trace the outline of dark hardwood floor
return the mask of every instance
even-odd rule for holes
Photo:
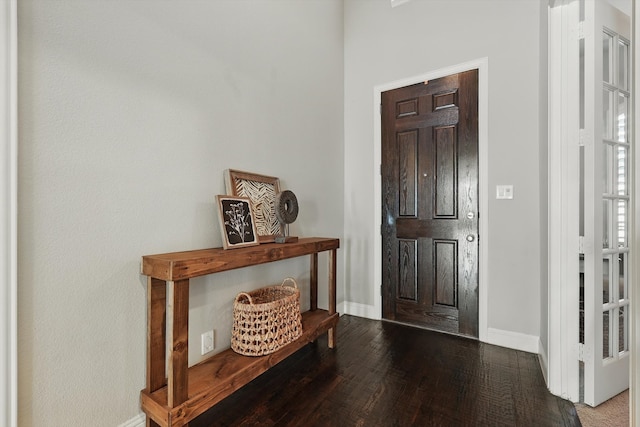
[[[574,405],[570,402],[551,395],[546,388],[536,355],[481,343],[470,339],[389,323],[342,315],[338,328],[337,349],[328,350],[326,336],[309,345],[224,400],[191,423],[191,427],[226,426],[537,426],[581,426]]]

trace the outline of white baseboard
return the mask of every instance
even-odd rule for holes
[[[369,305],[345,301],[344,304],[344,313],[350,315],[361,317],[374,320],[381,320],[381,314],[377,308],[373,305]]]
[[[536,354],[539,354],[540,340],[539,336],[534,336],[510,331],[488,328],[487,343],[504,347]]]
[[[345,314],[345,302],[339,302],[341,303],[337,303],[336,310],[339,315]]]
[[[488,328],[487,339],[487,343],[536,354],[540,353],[541,344],[538,336],[529,335],[510,331]],[[344,314],[375,320],[381,320],[381,313],[375,306],[347,301],[344,302]],[[546,369],[546,357],[543,361],[545,364],[544,369]]]
[[[119,425],[118,427],[145,427],[146,423],[146,417],[144,413],[139,414],[133,418]]]

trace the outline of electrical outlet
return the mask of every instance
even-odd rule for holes
[[[214,350],[215,346],[214,345],[214,332],[215,331],[211,330],[206,332],[201,335],[201,355],[203,355]]]

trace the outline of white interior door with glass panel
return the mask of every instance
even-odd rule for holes
[[[583,125],[584,155],[583,159],[584,187],[582,218],[584,229],[584,402],[594,407],[629,387],[629,301],[630,255],[629,222],[631,162],[630,99],[631,30],[629,17],[602,0],[585,0],[584,6],[584,96]]]

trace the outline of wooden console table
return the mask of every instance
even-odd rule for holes
[[[147,355],[146,388],[141,391],[141,406],[147,417],[147,426],[183,426],[235,391],[327,331],[329,348],[334,348],[339,315],[336,311],[336,255],[340,239],[330,238],[301,238],[298,242],[282,244],[270,243],[256,246],[226,250],[220,248],[142,256],[142,273],[148,276],[147,295]],[[259,357],[242,356],[229,349],[217,354],[194,366],[188,368],[189,278],[297,257],[310,254],[310,310],[302,314],[303,334],[299,339],[271,354]],[[317,309],[318,272],[318,252],[329,251],[329,269],[328,280],[329,310]],[[170,343],[167,363],[166,342]]]

